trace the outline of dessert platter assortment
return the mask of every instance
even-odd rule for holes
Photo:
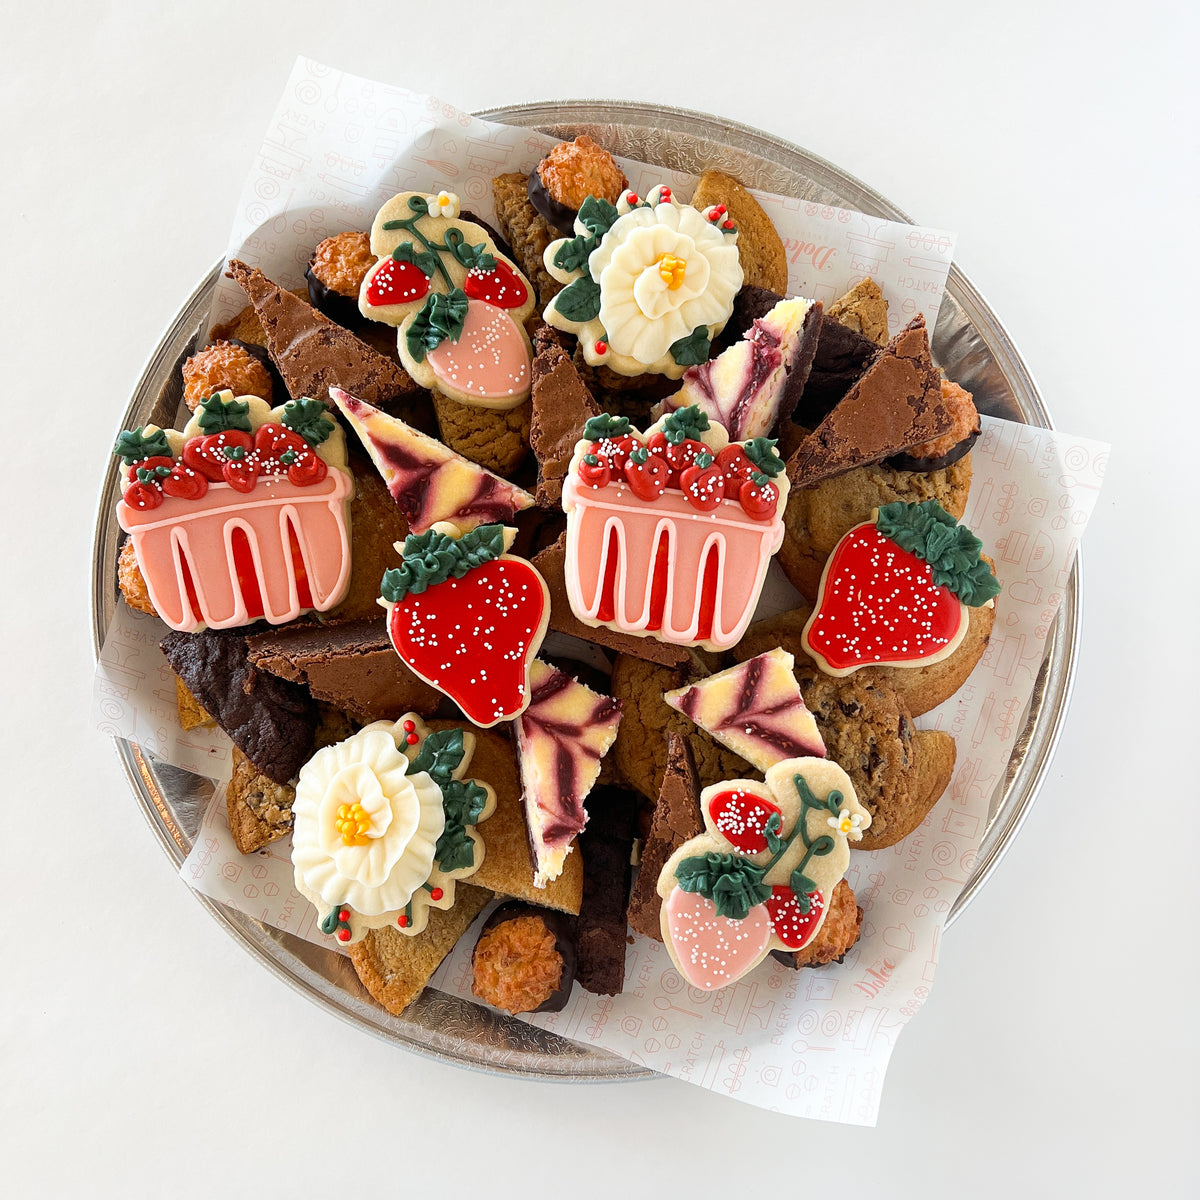
[[[374,1002],[395,1016],[410,1008],[459,939],[470,937],[473,996],[503,1015],[561,1011],[575,988],[603,996],[622,992],[630,930],[662,942],[682,979],[703,992],[732,987],[770,958],[795,971],[827,971],[859,940],[865,912],[845,876],[854,854],[896,845],[918,828],[948,787],[957,754],[953,735],[913,724],[961,688],[988,646],[1000,584],[979,540],[964,523],[980,421],[971,393],[937,367],[919,312],[888,336],[888,298],[869,276],[832,304],[789,294],[783,244],[768,215],[736,177],[708,169],[688,196],[664,184],[635,193],[607,148],[585,135],[562,139],[529,174],[494,179],[495,228],[451,192],[400,191],[381,206],[369,230],[345,230],[312,246],[304,292],[290,291],[247,262],[228,263],[247,305],[177,364],[184,406],[174,427],[146,422],[120,432],[117,577],[124,604],[162,619],[182,726],[217,725],[236,747],[226,799],[230,829],[245,856],[290,837],[295,886]],[[788,611],[755,620],[767,572],[783,573],[799,597]]]

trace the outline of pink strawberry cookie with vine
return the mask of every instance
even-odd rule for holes
[[[378,212],[371,228],[370,247],[378,260],[364,278],[358,304],[364,317],[397,327],[398,349],[404,367],[418,384],[465,404],[498,410],[516,407],[530,396],[532,348],[523,325],[534,310],[535,296],[527,278],[499,250],[484,227],[461,218],[458,196],[444,191],[434,195],[406,191],[391,198]]]
[[[969,625],[969,608],[991,604],[1001,587],[988,563],[981,557],[982,543],[969,529],[957,523],[935,500],[914,504],[898,502],[877,508],[873,520],[855,526],[837,543],[826,564],[814,610],[801,636],[804,649],[827,675],[844,676],[865,666],[921,667],[949,657],[961,643]]]
[[[526,560],[506,553],[516,531],[497,524],[480,526],[462,535],[454,526],[440,524],[423,533],[410,535],[404,543],[401,566],[386,571],[381,583],[382,601],[387,608],[389,637],[397,653],[413,672],[454,701],[472,723],[483,729],[518,716],[530,705],[530,667],[545,635],[550,611],[549,592],[539,572]]]
[[[766,773],[765,782],[738,779],[709,786],[700,795],[705,832],[681,845],[664,864],[657,883],[663,941],[677,970],[689,984],[707,992],[729,986],[759,965],[772,950],[796,951],[815,939],[828,913],[833,892],[850,864],[850,843],[858,841],[871,821],[843,768],[826,759],[799,756],[776,763]]]

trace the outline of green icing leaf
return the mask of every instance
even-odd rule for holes
[[[427,772],[441,787],[449,782],[453,773],[464,758],[463,731],[460,727],[449,730],[430,733],[422,742],[410,768],[411,773]]]
[[[693,366],[707,361],[710,355],[711,343],[706,326],[701,325],[696,327],[691,333],[671,344],[669,352],[676,363],[681,366]]]
[[[473,839],[468,835],[464,826],[459,822],[448,817],[444,829],[435,846],[435,861],[441,870],[448,872],[471,867],[474,863],[475,847]]]
[[[563,242],[553,256],[552,261],[554,266],[566,273],[584,269],[591,254],[600,243],[596,237],[581,235]]]
[[[792,874],[789,881],[791,888],[795,895],[798,906],[803,915],[807,915],[812,907],[812,902],[809,898],[808,892],[817,891],[817,886],[814,880],[808,877],[799,866]]]
[[[714,903],[718,915],[735,920],[744,920],[755,905],[765,902],[771,895],[771,889],[763,883],[765,868],[759,867],[736,854],[710,853],[682,859],[676,870],[676,877],[679,887],[684,891],[700,894]]]
[[[601,294],[599,284],[588,275],[583,275],[557,295],[553,301],[555,309],[566,320],[581,324],[588,322],[599,315]]]
[[[205,434],[211,434],[234,430],[239,430],[248,433],[252,432],[252,426],[248,415],[249,403],[234,400],[222,401],[218,392],[205,400],[201,401],[197,410],[199,425]]]
[[[441,786],[443,805],[447,821],[453,820],[465,825],[473,825],[477,823],[487,804],[487,790],[473,780],[461,780],[451,779]]]
[[[578,212],[578,219],[597,241],[609,230],[619,217],[616,207],[603,198],[589,195],[584,201]]]
[[[583,429],[583,435],[587,440],[598,441],[608,437],[617,438],[630,433],[631,427],[628,418],[615,416],[607,413],[603,413],[598,416],[589,418]]]
[[[929,564],[934,582],[955,592],[965,604],[976,607],[985,604],[1000,591],[1000,584],[981,557],[982,543],[967,527],[960,525],[933,499],[918,504],[894,503],[883,506],[878,511],[876,526],[881,534]]]
[[[409,351],[414,359],[419,362],[423,361],[428,351],[435,349],[445,340],[457,341],[462,332],[468,308],[468,299],[462,290],[456,288],[446,294],[433,293],[426,300],[407,330],[406,340]]]
[[[391,256],[394,261],[414,264],[427,275],[431,277],[438,268],[439,262],[437,253],[426,250],[418,250],[413,242],[404,242],[397,246],[393,251]]]
[[[747,441],[743,445],[744,451],[753,464],[764,474],[770,477],[774,477],[781,473],[785,467],[784,461],[775,450],[776,439],[761,437]]]
[[[458,560],[452,569],[455,578],[461,578],[471,569],[500,557],[504,551],[504,527],[498,523],[478,527],[465,534],[454,543]]]
[[[688,439],[701,440],[699,436],[710,428],[709,418],[696,404],[672,411],[665,419],[663,425],[664,435],[671,444],[677,445]]]
[[[120,456],[124,465],[131,466],[144,459],[158,456],[173,457],[164,431],[160,429],[147,436],[143,434],[143,426],[132,430],[123,430],[119,435],[113,450],[114,455]]]
[[[282,421],[283,425],[300,435],[310,446],[315,447],[326,441],[335,428],[335,422],[320,401],[305,397],[285,403]]]
[[[336,930],[339,924],[338,915],[340,906],[335,906],[333,910],[322,919],[319,925],[320,930],[323,934],[332,935]]]

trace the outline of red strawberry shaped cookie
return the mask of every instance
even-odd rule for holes
[[[794,951],[808,944],[818,933],[828,911],[828,900],[849,866],[849,842],[859,840],[871,817],[858,801],[851,780],[839,766],[827,760],[801,756],[780,761],[766,772],[765,783],[737,779],[706,788],[700,796],[705,832],[681,845],[664,864],[658,879],[663,940],[676,967],[689,985],[709,991],[730,985],[760,963],[772,949]]]
[[[568,598],[574,615],[586,624],[683,645],[700,645],[719,653],[738,642],[752,616],[770,560],[783,540],[782,512],[788,488],[783,462],[770,439],[758,438],[731,447],[723,428],[694,406],[674,411],[641,435],[624,419],[604,413],[587,421],[563,486],[563,506],[568,516],[566,580]]]
[[[825,673],[842,677],[866,665],[913,667],[938,662],[956,651],[968,627],[968,608],[989,604],[1001,588],[988,564],[980,557],[981,541],[932,500],[916,504],[897,502],[878,509],[874,520],[854,527],[836,544],[823,573],[816,606],[802,634],[803,647]]]
[[[117,508],[118,521],[129,534],[154,607],[169,627],[184,632],[240,626],[262,618],[275,624],[291,621],[307,610],[326,611],[342,600],[350,581],[349,508],[354,488],[346,463],[344,434],[320,402],[304,398],[273,409],[257,396],[234,397],[227,390],[202,401],[183,431],[147,427],[121,433],[114,450],[128,469],[126,486]]]
[[[407,191],[392,198],[377,213],[371,231],[371,250],[378,260],[365,276],[359,295],[359,310],[368,318],[398,327],[398,347],[402,364],[417,383],[465,404],[501,410],[518,406],[530,395],[532,350],[523,326],[533,310],[535,298],[527,279],[500,252],[484,227],[459,218],[459,198],[445,191],[434,196]]]
[[[422,534],[410,535],[404,544],[402,566],[384,572],[381,589],[388,611],[388,630],[394,649],[412,671],[452,699],[475,725],[485,728],[520,715],[531,702],[530,669],[548,624],[550,601],[544,580],[530,562],[505,553],[515,531],[499,525],[484,525],[462,535],[452,526],[440,525]]]

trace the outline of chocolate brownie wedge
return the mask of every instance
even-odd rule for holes
[[[400,366],[375,350],[352,333],[338,325],[301,298],[279,287],[259,270],[235,259],[230,262],[228,275],[239,283],[250,299],[263,328],[267,348],[292,398],[311,397],[330,405],[329,387],[340,387],[379,408],[417,391],[415,383]]]
[[[382,719],[395,720],[410,710],[425,715],[435,712],[442,695],[411,672],[392,648],[384,617],[377,620],[359,620],[331,626],[292,626],[248,638],[248,654],[253,665],[278,677],[306,686],[314,698],[325,701],[366,723]]]
[[[636,794],[622,789],[602,787],[594,790],[588,798],[588,824],[579,836],[579,848],[584,864],[583,892],[577,927],[577,952],[576,979],[585,990],[596,994],[617,995],[623,990],[626,957],[627,909],[631,876],[631,859],[637,802]]]
[[[940,375],[933,364],[923,315],[917,317],[888,343],[848,393],[799,447],[788,461],[788,476],[797,488],[811,487],[827,478],[883,459],[919,444],[939,438],[951,428],[952,418],[942,398]]]
[[[208,630],[194,634],[169,632],[160,644],[173,671],[258,771],[277,784],[290,783],[312,752],[319,711],[306,688],[257,669],[250,661],[246,637]]]
[[[584,424],[601,411],[583,382],[573,363],[550,326],[543,324],[534,333],[535,355],[532,366],[532,416],[530,442],[538,463],[537,504],[542,507],[555,508],[561,504],[562,488],[577,442],[583,435]]]
[[[699,801],[700,785],[693,756],[687,739],[674,732],[668,735],[668,756],[666,770],[654,810],[650,830],[642,849],[639,872],[632,891],[628,909],[628,924],[636,931],[656,940],[662,941],[660,919],[661,899],[657,891],[658,878],[667,859],[684,843],[704,831]]]

